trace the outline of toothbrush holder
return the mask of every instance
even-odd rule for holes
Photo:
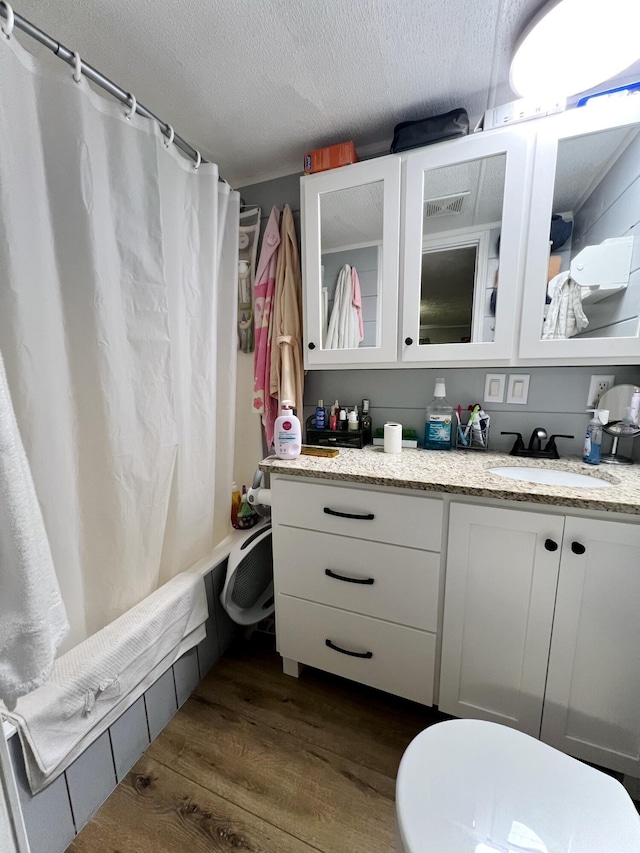
[[[487,451],[489,446],[490,418],[485,419],[478,421],[474,424],[469,423],[470,412],[462,414],[462,420],[460,424],[457,424],[457,416],[454,412],[454,422],[457,425],[455,447],[458,450],[471,451]]]

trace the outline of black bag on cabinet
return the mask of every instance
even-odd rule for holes
[[[469,120],[466,110],[459,108],[443,114],[418,120],[403,122],[395,125],[391,153],[395,153],[453,138],[468,135],[469,131]]]

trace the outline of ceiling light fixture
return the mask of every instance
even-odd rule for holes
[[[510,83],[513,90],[522,97],[535,98],[564,97],[582,92],[618,74],[640,58],[640,0],[554,0],[544,7],[528,26],[519,41],[510,69]]]

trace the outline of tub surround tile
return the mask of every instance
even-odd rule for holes
[[[199,671],[197,650],[195,647],[188,651],[175,662],[173,667],[178,707],[183,705],[196,688],[199,682]]]
[[[19,737],[15,734],[8,743],[31,853],[63,853],[75,837],[75,829],[65,775],[61,775],[36,795],[31,794],[24,763]]]
[[[83,752],[65,771],[75,826],[78,833],[117,786],[116,777],[109,733],[106,731]]]
[[[150,740],[153,741],[177,711],[177,702],[173,671],[170,667],[147,691],[144,695]]]
[[[235,638],[238,637],[241,630],[230,618],[222,606],[220,598],[226,578],[227,566],[228,561],[226,560],[214,568],[211,573],[214,608],[213,613],[215,620],[218,643],[218,652],[220,656],[227,650]],[[210,616],[213,615],[210,609]]]
[[[199,665],[200,679],[203,679],[220,656],[217,631],[216,626],[216,609],[213,584],[213,572],[209,572],[205,577],[205,583],[209,612],[209,617],[205,624],[207,636],[198,646],[198,661]]]
[[[448,452],[404,449],[401,454],[385,454],[381,448],[371,446],[363,449],[340,449],[339,456],[332,458],[301,456],[294,460],[282,460],[271,456],[259,463],[261,470],[273,473],[320,479],[470,496],[535,503],[550,506],[572,507],[640,515],[640,466],[590,466],[573,457],[552,461],[515,457],[501,453],[452,451]],[[598,477],[613,483],[608,489],[552,486],[508,479],[489,472],[490,467],[511,466],[553,469]]]
[[[200,680],[204,678],[218,659],[219,659],[217,634],[215,620],[209,618],[205,624],[207,635],[204,640],[199,643],[197,648]]]
[[[119,783],[140,757],[149,744],[149,733],[143,695],[112,724],[109,730],[110,734],[117,779]]]

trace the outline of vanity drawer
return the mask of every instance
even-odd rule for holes
[[[272,485],[274,521],[279,524],[434,551],[441,550],[443,503],[439,500],[409,495],[378,492],[362,488],[344,487],[293,481],[276,480]]]
[[[433,632],[437,630],[440,554],[278,525],[273,531],[275,592],[298,597]]]
[[[430,706],[433,700],[436,636],[433,634],[279,594],[276,599],[276,632],[279,652],[282,656]],[[352,652],[363,656],[357,657],[344,652]]]

